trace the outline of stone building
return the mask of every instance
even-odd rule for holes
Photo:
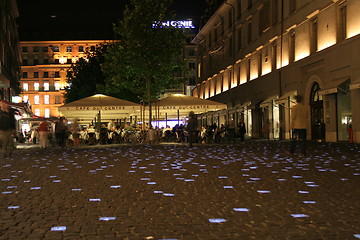
[[[58,109],[64,102],[64,90],[67,85],[66,77],[68,68],[80,58],[86,56],[86,50],[94,51],[96,46],[104,42],[104,40],[76,40],[72,41],[21,41],[20,43],[22,60],[20,85],[21,89],[21,96],[24,102],[30,101],[34,115],[47,118],[59,116]]]
[[[320,139],[332,142],[353,140],[360,143],[360,108],[356,106],[360,101],[360,0],[227,0],[222,4],[199,32],[193,41],[197,44],[197,85],[192,95],[202,98],[226,103],[229,109],[221,112],[214,112],[203,116],[203,123],[226,123],[235,127],[241,118],[245,120],[249,137],[276,139],[287,139],[292,136],[289,128],[290,110],[294,103],[294,95],[302,95],[311,115],[307,127],[309,139]]]
[[[0,35],[0,99],[11,101],[13,96],[16,96],[19,92],[19,81],[20,71],[19,67],[21,61],[19,47],[19,42],[17,28],[16,19],[19,15],[16,2],[15,0],[0,0],[0,18],[1,22]]]

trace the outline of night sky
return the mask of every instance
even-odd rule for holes
[[[38,40],[87,40],[91,39],[96,40],[112,38],[112,23],[116,23],[122,17],[122,13],[125,5],[128,0],[103,0],[96,2],[81,0],[65,0],[59,1],[53,0],[49,1],[39,0],[34,1],[26,0],[18,0],[18,7],[20,16],[17,21],[19,26],[19,35],[21,41]],[[206,7],[205,0],[174,0],[173,8],[176,13],[178,19],[192,18],[197,25],[199,25],[200,19],[204,12]]]

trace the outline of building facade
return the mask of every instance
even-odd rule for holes
[[[82,41],[21,41],[20,44],[22,60],[20,85],[21,89],[21,96],[24,102],[30,102],[34,115],[47,118],[59,116],[58,107],[64,104],[64,99],[65,87],[67,87],[67,71],[71,66],[71,64],[75,62],[80,58],[86,57],[86,51],[95,51],[96,46],[105,42],[102,40],[90,40]]]
[[[1,22],[0,35],[0,99],[11,101],[13,96],[16,96],[19,92],[19,82],[20,70],[19,66],[21,61],[19,47],[19,42],[17,28],[16,19],[19,15],[17,7],[16,0],[0,0],[0,18]]]
[[[307,129],[309,139],[321,139],[332,142],[339,141],[353,141],[360,143],[360,108],[356,107],[360,100],[360,60],[359,56],[360,42],[360,1],[355,0],[227,0],[218,9],[199,32],[193,41],[197,44],[198,51],[197,62],[197,85],[192,95],[202,98],[226,103],[229,109],[225,111],[212,113],[203,117],[205,122],[226,123],[235,126],[242,119],[246,122],[249,137],[278,138],[287,139],[291,137],[289,126],[291,108],[294,104],[294,95],[302,95],[310,116]]]

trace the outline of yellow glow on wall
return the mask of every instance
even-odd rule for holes
[[[214,79],[211,79],[207,84],[209,87],[209,93],[210,91],[209,96],[210,97],[211,97],[215,95],[216,94],[215,90],[216,92],[216,79],[212,78]]]
[[[209,88],[210,84],[207,84],[210,82],[208,82],[204,84],[204,97],[205,99],[209,98]]]
[[[262,71],[262,75],[265,75],[271,72],[272,68],[271,70],[271,64],[269,61],[263,65]]]
[[[295,53],[294,60],[297,61],[306,57],[310,55],[310,33],[309,35],[310,27],[310,23],[305,23],[301,25],[296,29],[295,38]],[[292,49],[289,50],[289,51],[290,52]]]
[[[247,82],[246,67],[246,61],[244,61],[241,63],[240,72],[240,85],[245,83]]]
[[[350,38],[359,34],[360,34],[360,20],[359,22],[360,16],[360,1],[356,0],[348,0],[346,1],[347,7],[346,6],[347,12],[347,37]]]
[[[250,80],[252,80],[258,78],[259,75],[258,66],[256,59],[251,59],[250,66]]]
[[[231,71],[227,70],[225,74],[223,74],[223,92],[228,90],[229,88],[229,79]]]
[[[300,50],[296,50],[295,61],[297,61],[302,59],[310,55],[310,49],[307,49],[306,51],[306,49],[302,51],[299,49]]]
[[[318,51],[320,51],[333,45],[336,44],[337,39],[336,38],[337,34],[336,27],[337,24],[336,19],[334,16],[334,12],[336,11],[336,5],[333,5],[333,6],[320,13],[318,17]]]

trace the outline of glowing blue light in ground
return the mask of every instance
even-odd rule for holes
[[[29,189],[34,190],[38,190],[42,188],[40,187],[32,187]]]
[[[118,185],[114,185],[112,186],[109,187],[115,189],[117,188],[120,188],[122,186]]]
[[[209,219],[209,222],[214,223],[223,223],[227,221],[226,219],[219,218],[215,218],[213,219]]]
[[[9,206],[8,209],[19,209],[21,207],[19,206]]]
[[[306,191],[298,191],[299,193],[304,194],[308,194],[310,192]]]
[[[164,192],[162,191],[154,191],[155,194],[162,194]]]
[[[270,193],[270,191],[266,190],[259,190],[256,192],[261,193],[265,193],[263,194]]]
[[[111,221],[116,219],[116,217],[100,217],[99,220],[102,221]]]
[[[286,179],[278,179],[278,181],[286,181]]]
[[[52,227],[51,230],[52,231],[65,231],[66,230],[66,226],[54,226],[56,227]]]
[[[55,180],[52,182],[56,183],[61,182],[61,180]]]
[[[233,208],[234,211],[241,212],[248,212],[251,211],[247,208]]]
[[[360,239],[360,234],[354,234],[354,237]]]
[[[233,186],[225,186],[222,188],[229,189],[233,189]]]
[[[302,176],[292,176],[293,178],[298,179],[302,178]]]
[[[303,214],[302,214],[291,214],[292,217],[299,218],[305,218],[310,216]]]
[[[156,185],[158,183],[154,182],[147,182],[148,185]]]
[[[81,191],[81,189],[72,189],[72,191]]]
[[[315,204],[317,202],[315,201],[303,201],[303,203],[308,204]]]
[[[166,196],[170,196],[168,197],[175,196],[175,194],[169,193],[165,193],[162,195]]]
[[[7,192],[2,192],[2,194],[11,194],[13,192],[11,191],[5,191]]]
[[[89,201],[94,202],[100,202],[102,200],[100,199],[89,199]]]

